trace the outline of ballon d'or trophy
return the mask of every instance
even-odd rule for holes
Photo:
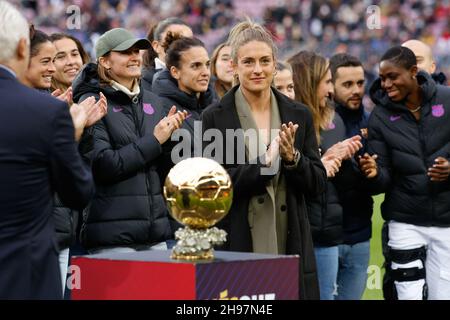
[[[171,258],[183,260],[207,260],[214,259],[213,246],[223,244],[226,240],[226,232],[213,226],[227,215],[232,203],[232,188],[231,179],[226,171],[219,163],[210,159],[197,157],[184,160],[175,165],[170,171],[165,181],[164,194],[170,213],[174,219],[186,226],[174,232],[177,243],[172,252]]]

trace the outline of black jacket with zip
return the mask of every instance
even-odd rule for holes
[[[360,169],[357,160],[359,155],[363,155],[367,150],[367,139],[362,137],[361,142],[363,146],[351,161],[345,161],[340,169],[338,191],[340,200],[343,210],[343,239],[345,244],[351,245],[369,240],[372,234],[372,228],[371,219],[373,211],[373,200],[369,188],[367,188],[367,179]],[[369,114],[365,110],[363,104],[356,110],[352,110],[342,105],[337,103],[335,108],[337,113],[342,117],[346,130],[346,134],[345,138],[350,138],[356,135],[361,135],[361,129],[367,129]]]
[[[431,181],[427,173],[437,157],[450,158],[450,87],[438,86],[426,72],[419,72],[417,77],[422,93],[422,102],[418,121],[402,102],[396,103],[390,100],[386,93],[381,87],[380,78],[373,84],[370,91],[371,97],[376,105],[370,117],[368,130],[369,136],[369,151],[378,155],[377,163],[379,174],[370,182],[374,187],[375,192],[386,192],[381,209],[384,220],[390,220],[423,226],[431,226],[450,227],[450,181],[437,182]]]
[[[87,249],[95,249],[124,246],[137,248],[151,245],[172,238],[172,233],[167,208],[163,197],[157,168],[162,149],[160,144],[153,134],[154,127],[164,115],[163,103],[157,96],[141,88],[140,94],[132,99],[123,92],[99,84],[96,64],[91,63],[84,68],[73,84],[74,101],[79,102],[92,95],[97,96],[101,92],[106,96],[108,103],[108,114],[85,132],[83,137],[83,141],[91,141],[92,147],[85,151],[85,156],[90,160],[96,187],[96,193],[84,218],[81,237],[82,243]]]
[[[339,183],[339,177],[342,171],[339,171],[334,178],[328,178],[325,191],[314,197],[307,197],[306,201],[313,240],[315,246],[334,246],[343,243],[343,209],[338,194],[337,184]],[[321,141],[320,148],[323,155],[330,147],[339,142],[345,140],[345,126],[340,116],[336,113],[332,122],[327,130],[321,130]]]

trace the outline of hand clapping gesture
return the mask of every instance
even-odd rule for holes
[[[436,181],[440,182],[445,181],[448,179],[450,172],[450,165],[448,160],[442,157],[437,157],[435,160],[435,164],[431,167],[428,170],[428,177],[429,175],[431,181]]]
[[[70,108],[70,112],[74,126],[75,130],[75,140],[79,141],[84,130],[84,128],[91,126],[107,114],[107,101],[105,96],[100,92],[100,99],[96,102],[93,96],[89,97],[80,103],[78,104],[73,104]]]
[[[283,161],[290,163],[294,161],[295,155],[295,149],[294,145],[295,141],[295,135],[298,128],[298,124],[294,124],[290,122],[287,125],[282,123],[281,129],[279,133],[279,154]]]
[[[73,94],[72,87],[70,87],[64,92],[61,91],[63,90],[57,89],[51,93],[52,96],[60,100],[65,101],[71,106],[73,102],[72,100],[73,96]]]
[[[376,177],[378,173],[376,160],[378,156],[377,155],[373,155],[371,156],[367,153],[363,154],[365,155],[359,157],[359,162],[360,170],[365,174],[366,178],[372,178]]]
[[[265,158],[266,166],[271,167],[273,162],[277,161],[280,155],[280,137],[276,136],[272,141],[269,146],[265,154]]]
[[[69,109],[72,119],[75,131],[75,140],[78,141],[80,140],[82,134],[88,118],[88,114],[87,110],[92,107],[95,103],[95,98],[93,97],[89,97],[79,104],[73,104]]]
[[[335,144],[327,150],[327,153],[331,156],[332,154],[336,158],[340,160],[340,161],[349,159],[354,156],[354,155],[358,150],[362,148],[361,137],[362,136],[356,135],[352,137],[342,141]]]
[[[335,177],[336,174],[339,170],[342,163],[342,161],[331,152],[327,152],[330,150],[326,150],[328,151],[321,157],[321,161],[326,170],[327,176],[329,178]]]
[[[334,177],[339,170],[342,164],[342,161],[349,159],[354,156],[357,151],[362,148],[361,137],[362,136],[356,135],[352,137],[344,140],[335,144],[329,148],[321,158],[322,163],[326,170],[328,179]]]
[[[155,137],[159,142],[161,144],[165,143],[176,129],[180,128],[187,115],[187,111],[177,111],[176,107],[172,106],[167,116],[162,119],[155,127],[153,132]]]
[[[100,97],[99,99],[93,106],[87,107],[87,120],[85,126],[86,127],[90,127],[102,118],[107,114],[107,100],[105,96],[100,91]]]

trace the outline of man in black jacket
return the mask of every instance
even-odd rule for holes
[[[337,281],[337,294],[335,298],[339,300],[360,300],[366,287],[367,271],[370,254],[371,220],[373,209],[373,201],[369,191],[366,187],[366,178],[362,175],[357,162],[352,161],[343,162],[338,193],[343,212],[343,244],[339,245],[339,265]],[[330,66],[334,87],[334,99],[337,112],[344,122],[346,139],[361,134],[363,147],[357,153],[361,155],[365,153],[367,141],[364,133],[367,129],[367,124],[369,116],[362,103],[362,99],[364,95],[365,81],[364,70],[361,63],[357,58],[344,53],[334,55],[330,60]]]
[[[379,78],[371,87],[371,97],[376,106],[369,120],[369,152],[378,156],[375,176],[368,180],[378,192],[387,192],[381,208],[383,217],[388,223],[387,271],[394,286],[392,291],[385,290],[385,298],[414,299],[448,299],[450,294],[450,205],[449,157],[450,125],[450,88],[436,85],[427,72],[418,72],[416,57],[410,49],[398,46],[390,49],[381,58]],[[363,158],[362,164],[363,171],[372,166],[370,159]]]

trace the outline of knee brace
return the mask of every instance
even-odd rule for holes
[[[385,276],[383,280],[383,292],[386,300],[396,300],[398,299],[394,281],[398,282],[415,281],[423,279],[425,280],[426,276],[425,264],[426,254],[426,247],[423,247],[406,250],[398,250],[388,247],[385,252],[385,270],[386,268]],[[417,267],[405,268],[400,267],[396,269],[392,269],[392,263],[401,264],[406,264],[419,260],[422,262],[422,268]],[[424,301],[427,297],[427,287],[425,282],[422,294]]]

